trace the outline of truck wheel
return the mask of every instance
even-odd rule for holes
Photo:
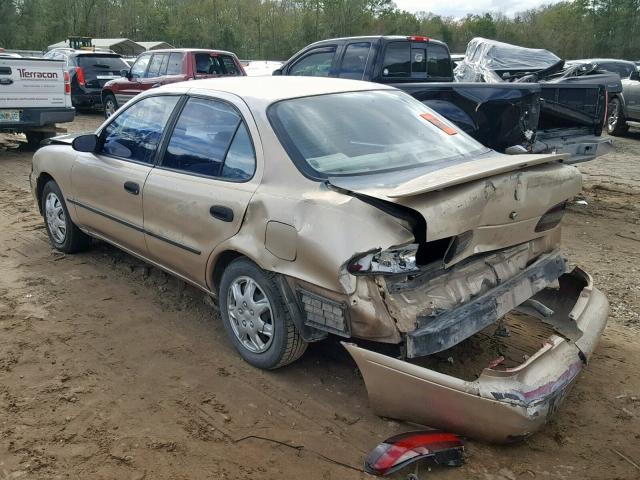
[[[91,244],[91,238],[77,227],[71,220],[63,195],[55,181],[49,180],[44,186],[41,198],[41,208],[45,221],[45,225],[51,244],[58,250],[70,254],[86,249]]]
[[[221,317],[228,336],[244,360],[255,367],[263,369],[275,369],[296,361],[306,350],[307,344],[300,335],[286,306],[281,292],[274,279],[274,274],[263,270],[246,258],[239,258],[231,263],[224,272],[221,280],[219,297]]]
[[[115,113],[119,107],[116,99],[114,95],[110,93],[106,93],[104,97],[103,103],[105,120],[107,119]]]
[[[55,133],[51,132],[33,131],[27,131],[25,133],[27,140],[26,148],[31,151],[37,150],[39,147],[41,142],[46,139],[55,136]]]
[[[607,130],[608,134],[614,136],[621,136],[628,132],[628,126],[626,123],[626,119],[624,115],[622,104],[618,98],[613,98],[609,103],[608,107]]]

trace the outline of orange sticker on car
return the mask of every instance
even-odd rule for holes
[[[420,116],[444,132],[449,135],[454,135],[458,133],[454,128],[447,125],[439,119],[432,114],[428,113],[420,114]]]

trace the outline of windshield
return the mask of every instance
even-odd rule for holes
[[[94,55],[79,55],[77,58],[77,63],[79,67],[90,69],[109,70],[119,72],[120,70],[127,69],[128,65],[118,56]]]
[[[625,63],[616,63],[610,62],[612,63],[601,63],[599,66],[600,69],[619,74],[620,78],[628,78],[634,70],[634,65],[630,63],[629,64]]]
[[[483,152],[487,149],[420,102],[401,92],[395,91],[365,91],[333,94],[292,99],[279,102],[270,107],[268,114],[272,124],[281,142],[298,167],[308,176],[325,178],[329,176],[361,174],[416,167],[450,160],[468,161],[469,156]]]

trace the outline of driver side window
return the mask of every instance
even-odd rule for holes
[[[144,75],[151,57],[150,55],[143,55],[138,58],[134,64],[131,69],[131,77],[134,79],[138,79],[143,77]]]
[[[305,76],[328,77],[329,75],[336,49],[313,51],[294,63],[287,74],[294,76]]]
[[[100,134],[100,153],[127,160],[149,164],[153,163],[156,150],[161,138],[162,133],[172,112],[181,97],[175,96],[155,96],[142,99],[116,116]]]

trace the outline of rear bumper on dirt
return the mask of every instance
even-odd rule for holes
[[[410,421],[493,442],[512,442],[526,437],[538,430],[557,409],[595,348],[607,321],[609,308],[606,297],[593,286],[591,276],[577,268],[560,277],[560,289],[549,288],[532,297],[552,307],[554,314],[540,320],[552,325],[557,333],[548,338],[538,351],[517,367],[507,369],[485,368],[476,381],[468,381],[364,349],[353,344],[343,343],[357,363],[365,381],[372,407],[378,415]]]

